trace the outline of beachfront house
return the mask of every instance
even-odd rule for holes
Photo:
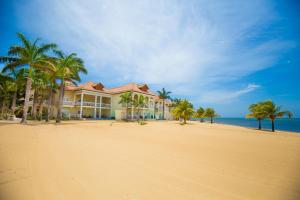
[[[119,103],[121,95],[127,92],[131,92],[133,100],[139,97],[137,96],[142,94],[145,98],[145,106],[141,110],[140,114],[138,114],[137,109],[130,105],[129,105],[127,113],[128,115],[127,119],[131,120],[135,120],[139,118],[150,119],[163,119],[163,100],[158,97],[158,95],[150,90],[147,84],[141,84],[131,83],[113,88],[105,88],[102,83],[87,82],[78,86],[68,83],[66,84],[63,102],[63,113],[64,117],[75,119],[113,119],[120,120],[126,118],[126,105]],[[165,99],[165,119],[169,120],[172,119],[171,110],[171,101]],[[53,104],[58,105],[58,91],[53,99]],[[53,105],[52,115],[56,115],[57,111],[56,107]],[[46,101],[44,106],[47,106]]]

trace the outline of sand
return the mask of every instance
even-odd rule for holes
[[[69,121],[60,125],[40,123],[24,125],[0,122],[0,200],[7,200],[124,200],[153,200],[228,199],[232,200],[237,199],[285,199],[300,200],[300,134],[280,132],[274,133],[254,130],[241,127],[193,122],[189,125],[182,126],[175,122],[149,122],[143,126],[136,123],[130,123],[106,121]]]

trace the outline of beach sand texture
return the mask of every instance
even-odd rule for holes
[[[0,200],[7,200],[136,200],[179,200],[220,199],[224,200],[245,199],[300,200],[300,134],[280,132],[273,133],[226,125],[192,122],[188,125],[183,126],[175,122],[150,122],[143,126],[136,123],[130,123],[106,121],[68,121],[59,125],[39,123],[24,125],[0,122]]]

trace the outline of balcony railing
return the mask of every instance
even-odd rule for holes
[[[107,108],[111,107],[111,104],[109,103],[97,103],[96,106],[99,107]]]
[[[101,103],[101,107],[107,108],[111,107],[111,104],[107,103]]]
[[[83,102],[82,101],[82,106],[90,106],[94,107],[95,106],[95,102]],[[81,103],[80,101],[75,103],[77,104],[75,105],[80,106],[81,104]]]
[[[96,103],[96,107],[110,108],[111,106],[111,104],[105,103]],[[82,106],[88,106],[95,107],[95,102],[82,102]],[[80,106],[81,104],[80,100],[78,103],[77,101],[75,105],[77,106]]]
[[[147,105],[143,105],[145,106],[141,107],[141,109],[148,109],[150,107]],[[128,108],[131,109],[132,107],[132,105],[128,105]],[[122,107],[125,108],[126,108],[126,107],[125,103],[124,106],[122,103]]]
[[[74,106],[76,104],[72,101],[65,101],[64,100],[63,105],[70,106]]]

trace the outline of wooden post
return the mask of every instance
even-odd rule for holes
[[[131,118],[133,121],[133,113],[134,105],[133,107],[134,95],[132,91],[132,97],[131,110]]]
[[[98,117],[96,116],[97,106],[97,97],[99,96],[95,96],[95,100],[94,109],[94,118]]]
[[[100,96],[100,106],[99,117],[101,120],[102,115],[101,117],[102,113],[102,96]]]
[[[81,93],[81,97],[80,108],[80,120],[82,117],[83,112],[82,114],[83,111],[83,107],[82,109],[83,103],[83,93]]]

